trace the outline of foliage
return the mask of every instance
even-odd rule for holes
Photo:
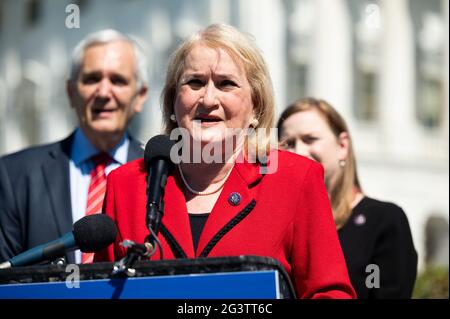
[[[424,271],[418,276],[413,293],[413,299],[449,299],[449,270],[447,267],[437,266],[428,265]]]

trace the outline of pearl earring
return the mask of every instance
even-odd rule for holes
[[[171,114],[170,116],[170,120],[175,123],[176,123],[176,119],[175,114]]]
[[[250,124],[250,127],[256,128],[259,124],[259,122],[256,118],[252,120]]]
[[[346,161],[344,160],[340,160],[339,163],[340,167],[345,167],[346,163]]]

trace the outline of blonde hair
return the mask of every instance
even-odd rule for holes
[[[311,110],[316,110],[323,116],[334,135],[337,139],[342,132],[347,132],[349,141],[348,153],[345,166],[340,171],[338,177],[333,185],[329,185],[327,190],[330,200],[335,223],[338,230],[344,226],[351,214],[351,205],[353,198],[353,191],[355,187],[361,191],[361,187],[359,182],[355,157],[351,139],[347,125],[342,117],[330,104],[323,100],[311,98],[306,98],[297,101],[287,107],[281,115],[277,125],[278,131],[278,136],[281,137],[282,130],[282,126],[285,120],[295,113]]]
[[[163,110],[163,118],[164,132],[168,134],[177,127],[177,123],[171,122],[170,117],[174,112],[174,104],[179,84],[180,79],[185,67],[185,60],[187,56],[194,47],[199,44],[205,45],[214,49],[223,49],[232,57],[235,62],[243,65],[247,79],[250,85],[254,116],[258,121],[258,125],[252,127],[255,129],[263,128],[265,133],[264,138],[259,137],[258,140],[250,138],[246,141],[246,150],[256,149],[257,153],[269,151],[270,131],[274,124],[274,116],[275,110],[272,84],[267,66],[260,51],[252,39],[235,28],[225,24],[213,24],[196,33],[182,43],[172,55],[170,59],[164,87],[162,92]],[[253,148],[247,144],[253,144]]]

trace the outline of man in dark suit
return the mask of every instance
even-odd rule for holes
[[[30,248],[55,239],[72,230],[73,223],[84,216],[90,210],[87,206],[90,189],[92,172],[98,164],[93,157],[101,153],[108,158],[103,167],[103,174],[107,174],[120,165],[143,156],[142,146],[137,141],[127,134],[127,127],[134,114],[141,111],[147,95],[147,74],[145,56],[135,41],[114,30],[104,30],[89,35],[74,48],[69,80],[67,82],[67,91],[71,106],[77,114],[79,125],[71,135],[63,140],[52,144],[34,147],[0,158],[0,263]],[[81,262],[80,251],[66,255],[68,263]],[[103,194],[100,199],[100,206],[103,199]]]

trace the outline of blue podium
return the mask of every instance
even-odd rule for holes
[[[279,262],[270,258],[254,256],[239,256],[233,257],[186,259],[151,261],[139,261],[134,265],[135,275],[131,277],[122,277],[112,276],[113,263],[99,263],[87,265],[77,265],[59,266],[55,265],[24,267],[0,270],[0,299],[273,299],[296,298],[291,283],[286,272]]]

